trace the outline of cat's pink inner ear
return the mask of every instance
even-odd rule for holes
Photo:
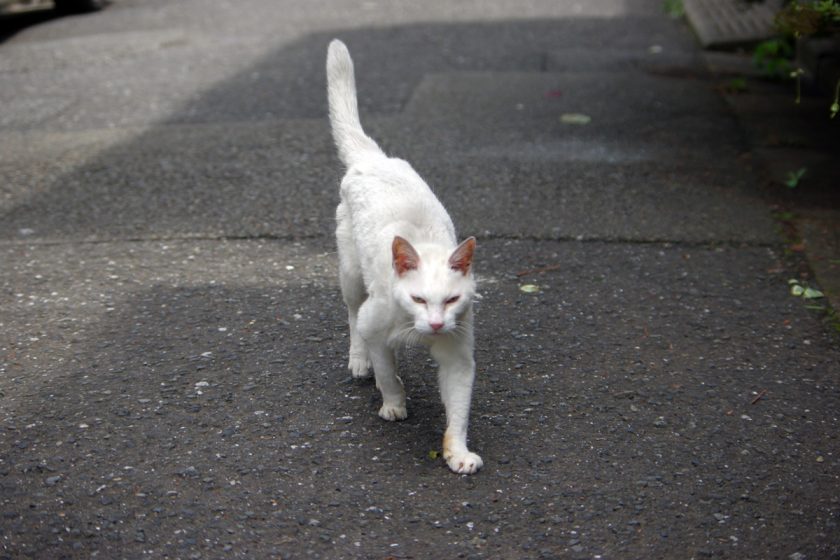
[[[419,256],[411,244],[406,240],[399,236],[395,236],[392,245],[393,265],[396,272],[399,276],[403,276],[408,271],[417,269],[420,261]]]
[[[470,237],[463,242],[458,246],[450,257],[449,264],[452,269],[460,272],[465,275],[468,273],[471,267],[476,241],[474,237]]]

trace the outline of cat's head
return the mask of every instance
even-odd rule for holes
[[[423,335],[443,334],[455,331],[462,316],[469,307],[475,292],[475,283],[472,273],[472,260],[476,242],[474,237],[470,237],[453,250],[436,244],[419,244],[415,246],[397,235],[392,242],[392,261],[395,275],[394,294],[399,305],[413,318],[414,330]]]

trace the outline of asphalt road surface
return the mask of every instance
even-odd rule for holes
[[[775,558],[797,560],[840,557],[840,353],[837,334],[787,286],[797,274],[753,174],[739,159],[744,137],[703,67],[696,42],[685,25],[662,14],[659,0],[480,2],[119,0],[103,12],[63,18],[4,19],[0,56],[0,558]],[[422,349],[408,349],[401,357],[410,417],[400,424],[381,421],[374,382],[352,380],[346,368],[347,337],[332,235],[340,169],[326,122],[324,63],[327,43],[335,36],[346,42],[355,58],[363,123],[388,152],[410,160],[446,204],[462,236],[478,236],[477,376],[469,441],[486,465],[476,476],[455,476],[438,455],[444,420],[432,362]]]

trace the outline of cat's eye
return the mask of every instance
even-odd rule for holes
[[[445,304],[448,305],[452,304],[456,302],[460,299],[460,296],[456,295],[445,300]]]
[[[426,300],[418,296],[412,296],[412,299],[415,303],[419,304],[423,304],[425,305],[427,303]]]

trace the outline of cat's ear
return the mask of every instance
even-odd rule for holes
[[[406,240],[399,236],[395,236],[392,245],[392,250],[393,266],[398,276],[402,276],[409,271],[417,269],[420,261],[419,256],[411,244]]]
[[[470,237],[460,244],[451,255],[449,259],[449,265],[452,270],[460,272],[464,275],[467,275],[471,267],[476,241],[474,237]]]

